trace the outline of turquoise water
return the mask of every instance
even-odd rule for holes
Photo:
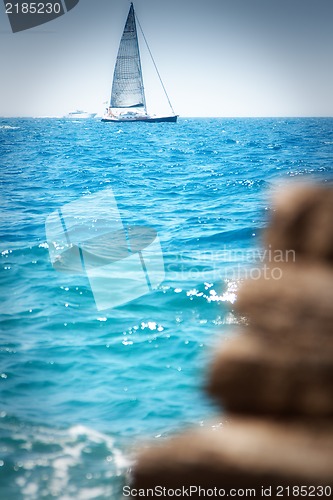
[[[217,342],[233,333],[238,321],[232,309],[242,273],[260,247],[260,234],[269,216],[268,191],[290,179],[332,181],[333,119],[181,119],[178,124],[103,124],[97,120],[79,121],[48,119],[0,119],[1,184],[1,272],[0,425],[0,468],[2,500],[52,498],[117,498],[128,467],[127,451],[144,439],[161,439],[186,426],[211,425],[217,410],[204,395],[206,369]],[[122,216],[131,224],[144,224],[155,228],[161,241],[167,277],[158,289],[116,309],[97,311],[87,277],[55,272],[50,262],[45,233],[45,219],[51,212],[89,193],[96,193],[107,188],[112,189]]]

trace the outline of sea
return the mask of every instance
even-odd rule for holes
[[[272,213],[271,199],[287,184],[312,181],[329,184],[333,177],[333,118],[233,118],[179,119],[178,123],[139,123],[105,124],[96,119],[87,120],[2,118],[0,122],[1,190],[0,307],[1,311],[0,374],[0,495],[2,500],[80,499],[121,499],[123,485],[128,484],[136,451],[188,428],[221,426],[228,422],[227,416],[205,394],[210,362],[221,344],[240,330],[244,321],[233,311],[239,285],[255,271],[260,273],[264,229]],[[98,309],[92,284],[85,273],[60,272],[53,264],[46,228],[50,215],[79,200],[97,199],[107,192],[113,196],[124,225],[153,228],[159,239],[165,274],[152,290],[132,296],[114,307]],[[105,294],[116,299],[123,293],[124,282],[105,273]],[[94,204],[88,203],[81,222],[94,217]],[[85,237],[89,239],[91,227],[88,223]]]

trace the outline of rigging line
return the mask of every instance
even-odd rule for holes
[[[137,21],[144,40],[151,58],[156,71],[162,87],[165,94],[170,107],[174,115],[175,115],[175,113],[171,103],[165,87],[156,64],[149,46],[145,36],[138,17],[135,11],[135,16]]]

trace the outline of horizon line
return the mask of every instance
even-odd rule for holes
[[[269,118],[301,118],[305,119],[307,118],[311,119],[316,118],[333,118],[333,115],[254,115],[256,116],[250,115],[211,115],[204,116],[184,115],[178,115],[178,119],[200,119],[219,118],[228,119],[235,118],[246,119]],[[0,116],[0,119],[59,119],[63,119],[76,120],[63,116],[48,116],[46,115],[42,116],[22,115],[24,116],[14,115],[8,115],[6,116]],[[79,119],[82,120],[97,120],[103,116],[101,115],[93,118]]]

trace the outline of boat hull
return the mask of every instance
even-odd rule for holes
[[[63,118],[68,119],[76,119],[74,120],[81,119],[90,119],[95,118],[96,114],[96,113],[78,112],[73,112],[64,116]]]
[[[177,122],[178,115],[173,115],[172,116],[158,117],[153,117],[123,118],[115,119],[110,117],[102,118],[102,122],[114,123],[135,122],[159,123],[162,122]]]

